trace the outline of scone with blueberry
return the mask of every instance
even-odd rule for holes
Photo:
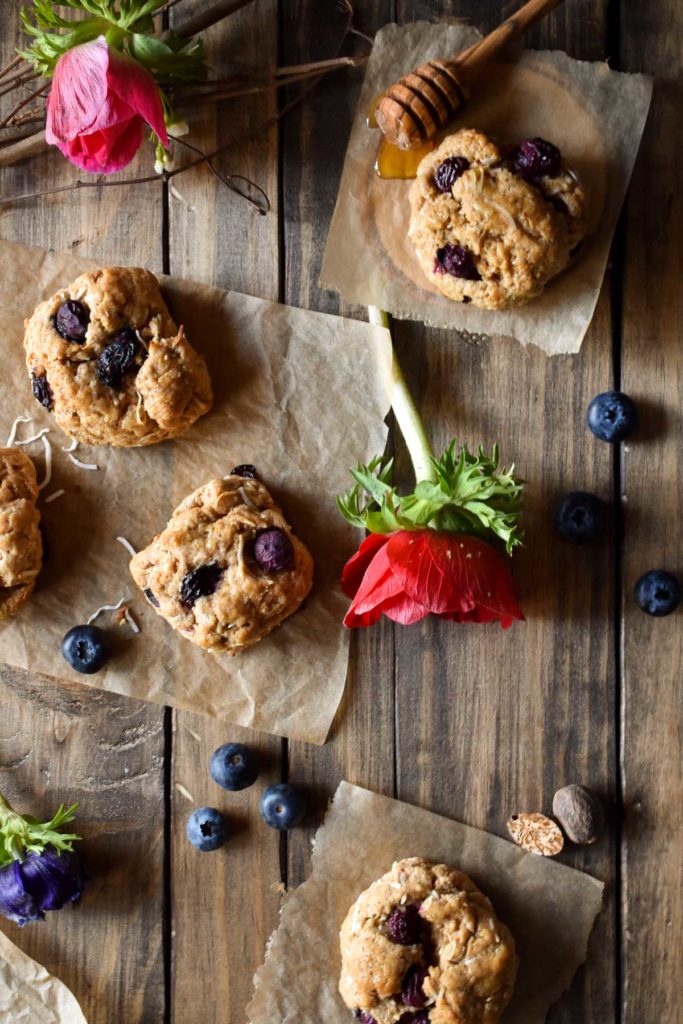
[[[19,449],[11,448],[0,448],[0,622],[12,618],[30,596],[42,563],[42,541],[39,526],[40,516],[36,506],[38,495],[36,472],[33,462]]]
[[[156,276],[141,268],[112,267],[84,273],[69,286],[40,304],[25,324],[24,344],[33,393],[38,402],[54,414],[56,422],[72,439],[88,444],[127,447],[148,445],[182,434],[213,405],[212,388],[206,364],[186,339],[183,328],[175,324],[162,297]]]
[[[214,479],[188,496],[174,511],[165,529],[131,560],[129,571],[153,607],[174,629],[200,647],[216,652],[236,653],[257,643],[299,607],[312,587],[313,560],[307,548],[297,539],[283,514],[251,466],[239,466],[226,479]]]
[[[401,860],[359,895],[343,922],[340,935],[342,963],[339,989],[344,1002],[362,1024],[497,1024],[511,996],[517,972],[517,960],[514,941],[506,926],[499,921],[490,902],[466,874],[442,864],[433,864],[419,857]]]
[[[419,261],[430,282],[449,299],[495,310],[523,305],[539,294],[547,283],[567,266],[586,229],[584,191],[573,172],[564,164],[559,150],[551,142],[538,138],[525,140],[515,146],[503,147],[482,132],[464,128],[445,139],[438,148],[422,160],[410,193],[411,217],[409,232]]]

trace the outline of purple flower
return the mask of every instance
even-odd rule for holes
[[[22,926],[31,921],[43,919],[46,911],[61,909],[66,903],[79,901],[84,887],[84,875],[80,858],[75,852],[66,850],[61,853],[48,845],[40,854],[30,853],[22,860],[15,860],[0,869],[0,914]]]
[[[22,926],[31,921],[43,919],[46,911],[61,909],[65,904],[79,900],[84,886],[84,873],[79,857],[73,850],[73,843],[80,838],[75,834],[64,832],[64,826],[72,821],[77,805],[67,807],[62,803],[50,821],[42,822],[31,816],[17,813],[0,792],[0,914]]]

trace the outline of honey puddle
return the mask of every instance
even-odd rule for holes
[[[406,180],[415,178],[419,164],[426,155],[433,150],[435,145],[433,141],[427,141],[417,148],[412,150],[402,150],[388,142],[383,138],[380,143],[374,169],[380,178],[387,179],[395,179]],[[378,127],[376,117],[376,110],[384,92],[374,98],[368,111],[367,124],[369,128],[374,129]]]

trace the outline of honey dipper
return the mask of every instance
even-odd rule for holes
[[[388,142],[404,150],[414,149],[430,138],[450,121],[467,97],[469,84],[510,42],[519,36],[531,25],[559,4],[562,0],[529,0],[519,10],[483,39],[453,59],[434,59],[420,66],[388,88],[378,102],[374,114],[377,124]]]

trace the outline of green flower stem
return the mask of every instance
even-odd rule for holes
[[[436,482],[438,478],[433,464],[434,452],[417,409],[413,400],[395,354],[392,349],[392,387],[391,404],[399,427],[409,452],[417,484],[423,481]],[[374,306],[369,306],[368,310],[369,322],[389,329],[389,318],[386,312]]]

